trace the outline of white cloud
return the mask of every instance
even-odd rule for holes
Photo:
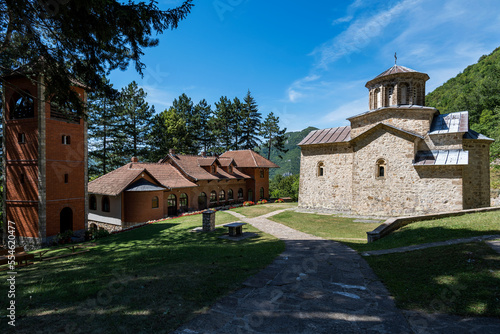
[[[319,55],[318,67],[325,68],[331,63],[344,56],[347,56],[367,46],[372,39],[380,35],[388,25],[392,22],[394,18],[415,6],[420,0],[403,0],[390,9],[381,11],[374,15],[365,19],[357,19],[344,31],[332,40],[315,49],[312,53]]]
[[[337,19],[332,22],[332,25],[336,25],[338,24],[350,22],[353,18],[353,16],[351,15],[343,17]]]
[[[151,105],[149,106],[154,105],[157,112],[160,112],[170,107],[174,98],[177,98],[172,93],[164,89],[159,88],[156,86],[143,85],[139,86],[147,93],[146,101]]]
[[[318,81],[321,77],[315,74],[312,74],[293,82],[287,91],[288,99],[289,102],[295,103],[304,98],[308,96],[308,94],[316,90],[320,86],[324,84],[324,83]]]
[[[345,122],[346,118],[351,117],[364,112],[368,110],[368,97],[364,96],[363,98],[357,99],[342,105],[338,107],[332,111],[323,116],[318,124],[318,126],[325,128],[325,123],[338,123],[343,121]]]

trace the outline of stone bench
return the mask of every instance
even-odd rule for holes
[[[245,225],[248,223],[239,222],[236,222],[232,223],[223,225],[224,227],[228,227],[229,231],[229,236],[232,237],[237,237],[242,235],[242,229],[243,225]]]

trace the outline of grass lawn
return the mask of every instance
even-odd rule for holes
[[[297,207],[297,202],[293,203],[273,203],[261,204],[252,206],[235,208],[230,210],[239,213],[249,218],[253,218],[275,211],[289,208],[293,208]]]
[[[475,236],[500,234],[500,211],[493,211],[491,212],[479,213],[419,222],[413,223],[404,227],[377,241],[369,244],[359,244],[349,243],[349,246],[359,251],[386,249],[439,241],[443,241],[452,239],[465,238]]]
[[[390,290],[399,308],[421,310],[431,313],[443,313],[472,316],[487,316],[500,317],[500,255],[484,243],[472,243],[457,245],[431,248],[405,253],[398,253],[380,256],[373,256],[365,258],[378,276]]]
[[[217,238],[227,232],[227,228],[219,228],[213,233],[190,233],[192,228],[201,226],[201,214],[165,221],[98,240],[97,245],[89,253],[47,262],[42,262],[19,270],[16,279],[16,332],[33,333],[40,329],[45,329],[49,332],[73,332],[72,329],[79,329],[81,333],[93,332],[112,333],[135,332],[170,332],[201,310],[209,306],[222,296],[240,287],[245,279],[270,263],[285,248],[282,241],[260,232],[258,237],[236,242]],[[6,271],[0,275],[2,326],[6,325],[7,292]],[[225,212],[216,212],[216,224],[222,224],[237,220]],[[257,231],[251,226],[245,225],[244,231]]]
[[[431,248],[425,250],[379,256],[365,257],[371,267],[387,286],[401,308],[462,315],[500,317],[500,255],[484,243],[473,243]],[[481,213],[421,222],[411,224],[373,243],[366,244],[366,232],[375,229],[379,224],[352,223],[354,219],[303,213],[285,212],[269,218],[273,220],[301,231],[328,239],[335,239],[359,251],[394,248],[408,245],[488,234],[500,234],[500,212]],[[359,238],[363,240],[348,240],[344,238]]]
[[[327,239],[339,240],[346,239],[360,239],[351,241],[360,243],[366,242],[366,232],[371,231],[381,224],[377,223],[355,223],[353,218],[347,218],[330,215],[323,215],[285,211],[269,218],[271,220],[285,225],[300,231],[321,237]]]

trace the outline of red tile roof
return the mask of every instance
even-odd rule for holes
[[[252,150],[238,150],[236,151],[228,151],[222,154],[220,158],[230,158],[234,159],[235,163],[236,163],[237,167],[243,167],[266,168],[279,168],[279,166],[258,154]]]
[[[147,163],[133,163],[134,168],[144,168],[164,186],[171,188],[197,187],[197,185],[189,180],[185,177],[173,166],[169,164]]]
[[[207,157],[169,154],[158,163],[144,163],[132,162],[109,173],[89,183],[89,193],[117,196],[129,186],[130,186],[139,175],[144,172],[148,173],[158,184],[170,189],[175,188],[197,187],[196,181],[201,180],[223,180],[250,179],[251,177],[240,170],[236,167],[260,167],[275,168],[278,166],[254,152],[249,150],[244,151],[238,151],[226,152],[234,155],[234,157]],[[212,174],[205,168],[214,164],[218,166],[216,174]],[[228,173],[222,166],[227,167],[231,165],[236,166],[232,169],[232,173]],[[237,161],[240,161],[242,165],[238,165]]]
[[[146,172],[161,185],[168,188],[173,188],[196,187],[197,185],[186,178],[174,167],[169,164],[129,163],[89,183],[88,188],[89,193],[117,196],[129,186],[142,172]]]
[[[142,173],[146,170],[143,168],[130,168],[131,163],[119,168],[92,181],[88,185],[88,192],[91,193],[115,196],[119,195],[126,188]]]

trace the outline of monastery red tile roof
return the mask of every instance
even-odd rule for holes
[[[238,168],[239,167],[275,168],[279,168],[279,166],[251,150],[237,150],[233,151],[228,151],[222,154],[220,158],[232,158],[235,162]]]
[[[112,196],[116,196],[119,194],[137,178],[144,170],[144,168],[135,168],[133,169],[129,168],[130,163],[126,165],[119,168],[92,181],[88,185],[88,192],[91,193],[108,195]]]
[[[129,186],[142,172],[146,171],[162,185],[165,187],[170,188],[197,187],[197,185],[186,178],[174,167],[169,164],[130,163],[92,181],[89,182],[88,189],[89,193],[117,196]]]
[[[147,163],[131,163],[136,168],[144,168],[164,186],[171,188],[197,187],[197,185],[189,180],[185,177],[173,166],[169,164]]]
[[[298,145],[301,146],[307,145],[322,144],[326,144],[344,142],[351,140],[350,131],[351,133],[351,126],[344,126],[340,127],[324,129],[311,131]]]

